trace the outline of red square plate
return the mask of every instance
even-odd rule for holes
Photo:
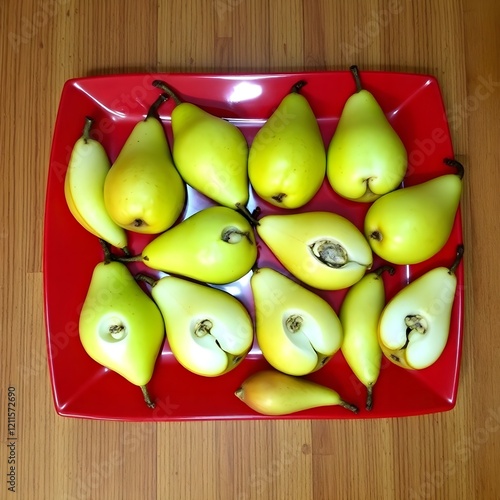
[[[190,373],[176,361],[165,343],[148,388],[158,404],[153,411],[145,406],[140,390],[118,375],[98,365],[84,352],[78,336],[78,319],[94,267],[102,258],[101,248],[96,238],[84,230],[71,215],[65,203],[63,184],[70,153],[81,132],[86,114],[94,118],[94,137],[101,141],[113,161],[136,122],[143,118],[159,92],[151,83],[158,78],[167,82],[183,100],[190,101],[217,115],[231,120],[241,128],[249,142],[297,80],[306,80],[307,84],[302,90],[317,116],[326,146],[333,134],[345,101],[356,90],[350,71],[273,74],[136,74],[71,79],[64,85],[54,131],[46,196],[44,247],[44,284],[47,350],[56,412],[62,416],[133,421],[216,419],[259,419],[272,418],[255,413],[233,395],[248,374],[267,366],[256,344],[243,362],[231,372],[216,378],[206,378]],[[357,416],[339,407],[317,408],[280,418],[323,419],[397,417],[451,410],[456,402],[463,329],[463,268],[461,264],[457,270],[458,286],[453,309],[450,335],[445,351],[434,365],[422,371],[407,371],[385,360],[374,393],[374,406],[371,412],[364,411],[365,390],[353,375],[340,352],[323,368],[308,378],[336,389],[344,399],[360,407]],[[409,154],[409,166],[405,184],[414,184],[449,172],[442,159],[454,156],[448,125],[438,82],[430,75],[380,72],[360,72],[364,87],[373,93],[406,146]],[[418,265],[397,267],[396,275],[385,277],[387,299],[406,284],[433,267],[452,264],[458,244],[462,242],[461,214],[458,210],[449,242],[436,256]],[[368,205],[347,201],[336,196],[326,180],[316,197],[301,210],[329,210],[347,217],[361,229]],[[237,282],[221,287],[237,296],[254,314],[248,275]],[[189,189],[185,217],[213,203]],[[261,241],[259,245],[259,263],[269,265],[287,274]],[[167,136],[171,144],[170,114],[174,103],[168,101],[159,108]],[[345,291],[317,292],[331,303],[338,313]],[[263,214],[280,211],[251,194],[249,208],[260,207]],[[150,237],[130,234],[130,246],[133,253],[139,253]],[[133,264],[133,272],[141,269],[141,264]],[[375,256],[374,267],[383,262]]]

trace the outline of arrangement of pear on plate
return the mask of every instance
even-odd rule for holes
[[[156,405],[146,386],[153,376],[155,363],[166,339],[175,359],[189,372],[214,379],[240,366],[256,341],[269,368],[250,374],[233,393],[251,410],[264,415],[284,415],[322,406],[339,405],[357,414],[358,407],[343,400],[333,387],[314,383],[306,376],[322,369],[340,351],[354,374],[366,388],[365,410],[372,409],[383,356],[405,370],[423,370],[438,361],[447,343],[457,283],[456,270],[463,256],[463,245],[459,244],[455,261],[425,272],[386,301],[383,272],[393,275],[396,266],[420,263],[436,255],[449,240],[462,193],[463,166],[453,158],[443,160],[454,171],[410,187],[400,187],[407,171],[408,156],[404,145],[373,95],[363,87],[357,66],[350,67],[356,90],[346,101],[330,142],[325,146],[314,110],[301,92],[307,81],[297,81],[257,132],[250,146],[240,128],[192,103],[182,102],[166,82],[155,80],[153,86],[161,91],[146,115],[134,127],[112,164],[102,144],[90,136],[93,118],[84,116],[83,132],[74,145],[63,186],[67,206],[74,218],[101,243],[104,257],[95,267],[79,319],[80,342],[91,358],[140,387],[147,406]],[[296,211],[312,200],[325,180],[341,198],[369,205],[362,229],[342,215],[327,211]],[[215,286],[232,283],[248,275],[255,311],[249,311],[238,298]],[[187,185],[215,202],[180,221],[187,200]],[[279,214],[251,213],[248,208],[250,188],[264,201],[283,210]],[[157,109],[169,99],[175,103],[171,116],[173,143],[171,149]],[[154,235],[138,255],[131,255],[128,245],[131,232]],[[282,271],[259,263],[258,237],[283,267]],[[338,312],[314,291],[347,290]],[[127,264],[137,262],[166,275],[158,279],[145,273],[132,274]],[[375,255],[387,263],[372,270]],[[283,112],[290,119],[278,123]]]

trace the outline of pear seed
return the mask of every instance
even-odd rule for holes
[[[314,244],[310,245],[311,251],[316,258],[329,267],[338,269],[344,266],[348,261],[348,255],[344,247],[335,241],[329,240],[317,240]]]

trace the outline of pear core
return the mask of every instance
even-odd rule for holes
[[[288,331],[292,333],[295,333],[299,331],[303,323],[303,319],[301,316],[297,315],[292,315],[287,318],[285,322],[285,325]]]
[[[310,245],[310,247],[313,255],[321,262],[329,267],[337,269],[345,265],[348,261],[348,255],[344,247],[338,243],[332,240],[319,240]]]
[[[128,335],[128,331],[124,322],[120,318],[116,317],[109,317],[104,319],[100,323],[98,327],[99,334],[102,339],[106,342],[112,343],[121,341]]]
[[[213,326],[213,324],[210,320],[206,319],[204,319],[196,324],[194,334],[198,337],[202,337],[207,334],[210,334],[210,332]]]

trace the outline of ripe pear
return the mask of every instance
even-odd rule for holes
[[[289,375],[276,370],[269,370],[265,369],[254,373],[247,377],[240,387],[235,391],[235,395],[248,406],[260,414],[271,416],[280,416],[318,407],[339,405],[355,413],[359,412],[356,407],[344,401],[336,391],[330,388],[306,379]]]
[[[394,269],[388,266],[383,266],[375,271],[368,273],[348,290],[341,305],[339,315],[344,333],[344,337],[341,349],[345,359],[355,375],[367,388],[366,410],[371,411],[373,403],[373,388],[378,379],[381,367],[382,353],[378,339],[378,325],[381,313],[385,305],[385,291],[383,279],[381,275],[383,271],[387,270],[393,275]]]
[[[399,366],[409,369],[422,369],[432,365],[439,359],[448,341],[452,308],[454,303],[457,281],[455,271],[461,260],[464,247],[460,245],[457,250],[457,257],[451,268],[437,267],[427,272],[405,287],[393,297],[385,307],[380,318],[378,330],[379,343],[386,357]]]
[[[140,260],[150,268],[213,284],[225,284],[238,280],[250,271],[257,258],[257,249],[252,227],[246,218],[235,210],[221,206],[213,206],[201,210],[152,240],[143,250],[141,255],[122,259],[123,263]]]
[[[323,290],[337,290],[349,287],[358,281],[372,265],[372,252],[364,236],[354,224],[338,214],[322,211],[289,214],[268,215],[261,218],[257,227],[258,234],[286,269],[305,284]]]
[[[152,105],[145,119],[136,124],[107,175],[104,186],[104,199],[107,211],[113,220],[120,226],[133,232],[148,234],[158,234],[172,226],[178,218],[184,207],[186,196],[185,185],[173,163],[165,132],[159,119],[155,115],[158,107],[168,97],[164,94]]]
[[[167,93],[174,101],[176,105],[171,114],[171,121],[173,137],[172,155],[176,166],[180,174],[186,183],[198,191],[221,205],[233,208],[245,207],[249,197],[249,185],[247,172],[248,145],[245,137],[239,128],[232,123],[226,120],[207,112],[195,104],[180,101],[174,93],[164,82],[157,80],[152,83]]]
[[[316,117],[307,99],[298,92],[306,82],[302,81],[294,85],[291,92],[283,99],[277,108],[256,135],[250,147],[248,162],[248,173],[251,185],[259,196],[273,205],[287,209],[292,209],[301,207],[311,200],[321,186],[325,177],[326,167],[326,151],[318,123]]]
[[[187,370],[202,376],[212,377],[219,376],[232,370],[245,358],[253,343],[253,323],[250,315],[242,303],[227,292],[177,277],[167,276],[155,281],[142,275],[135,277],[146,280],[152,285],[151,294],[160,309],[164,319],[168,343],[173,355]]]
[[[461,196],[462,186],[463,166],[454,160],[445,160],[446,164],[457,168],[458,174],[446,174],[414,186],[399,189],[376,200],[366,213],[364,224],[365,235],[373,251],[386,261],[394,264],[405,265],[420,263],[430,258],[442,249],[448,240],[452,230]]]
[[[362,87],[357,66],[352,66],[350,69],[355,79],[357,90],[345,103],[336,129],[328,147],[327,156],[327,177],[334,191],[344,198],[361,202],[370,202],[395,189],[402,181],[407,168],[407,152],[403,143],[373,95]]]
[[[151,407],[155,407],[147,392],[146,385],[151,379],[156,361],[165,337],[163,318],[154,301],[142,290],[129,271],[125,264],[113,261],[104,261],[95,266],[89,288],[79,317],[79,333],[81,342],[87,354],[98,363],[119,374],[133,384],[141,387],[146,403]]]
[[[344,336],[339,318],[330,304],[316,294],[271,268],[259,268],[254,271],[250,281],[255,305],[256,329],[256,337],[263,356],[270,365],[284,373],[299,376],[306,375],[323,367],[340,348]]]
[[[111,165],[106,152],[101,143],[90,136],[93,119],[86,117],[82,135],[74,144],[65,177],[64,190],[66,202],[70,211],[77,221],[88,231],[92,234],[123,250],[127,253],[127,236],[125,230],[114,222],[107,212],[104,201],[104,184]]]

